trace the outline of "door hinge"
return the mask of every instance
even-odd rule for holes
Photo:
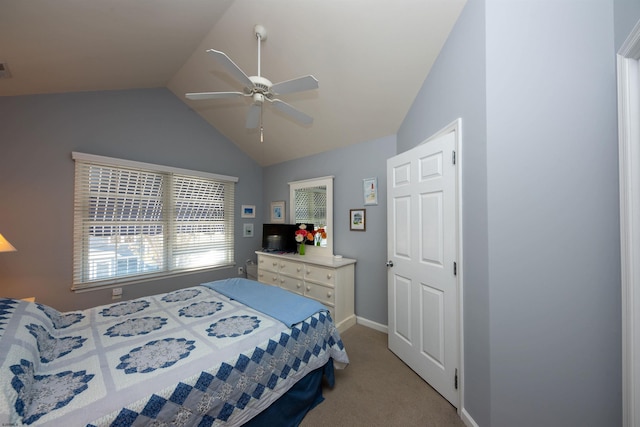
[[[455,150],[453,151],[452,152],[452,164],[455,165],[456,163],[456,154]]]
[[[453,264],[453,272],[454,276],[457,276],[457,264],[455,261]]]
[[[456,367],[455,371],[454,380],[454,386],[457,391],[458,387],[458,370]]]

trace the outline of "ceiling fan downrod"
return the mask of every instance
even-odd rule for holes
[[[266,40],[266,29],[261,25],[258,24],[254,26],[254,32],[256,36],[258,44],[258,59],[257,76],[260,77],[261,75],[261,42],[265,40]]]

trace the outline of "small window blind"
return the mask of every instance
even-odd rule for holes
[[[72,153],[76,163],[74,215],[74,268],[72,289],[76,290],[202,269],[234,265],[234,191],[237,178],[85,154]]]

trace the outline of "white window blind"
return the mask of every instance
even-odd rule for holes
[[[76,164],[74,218],[74,262],[73,289],[80,289],[154,277],[201,269],[234,265],[234,191],[237,178],[77,153],[72,153]]]

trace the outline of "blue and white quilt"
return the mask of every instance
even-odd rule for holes
[[[243,424],[265,409],[308,373],[324,365],[332,358],[337,368],[346,366],[348,358],[339,335],[328,313],[322,310],[289,327],[274,318],[219,293],[207,286],[197,286],[177,291],[75,312],[61,313],[44,305],[11,299],[0,299],[0,425],[95,426],[176,425],[210,426]]]

